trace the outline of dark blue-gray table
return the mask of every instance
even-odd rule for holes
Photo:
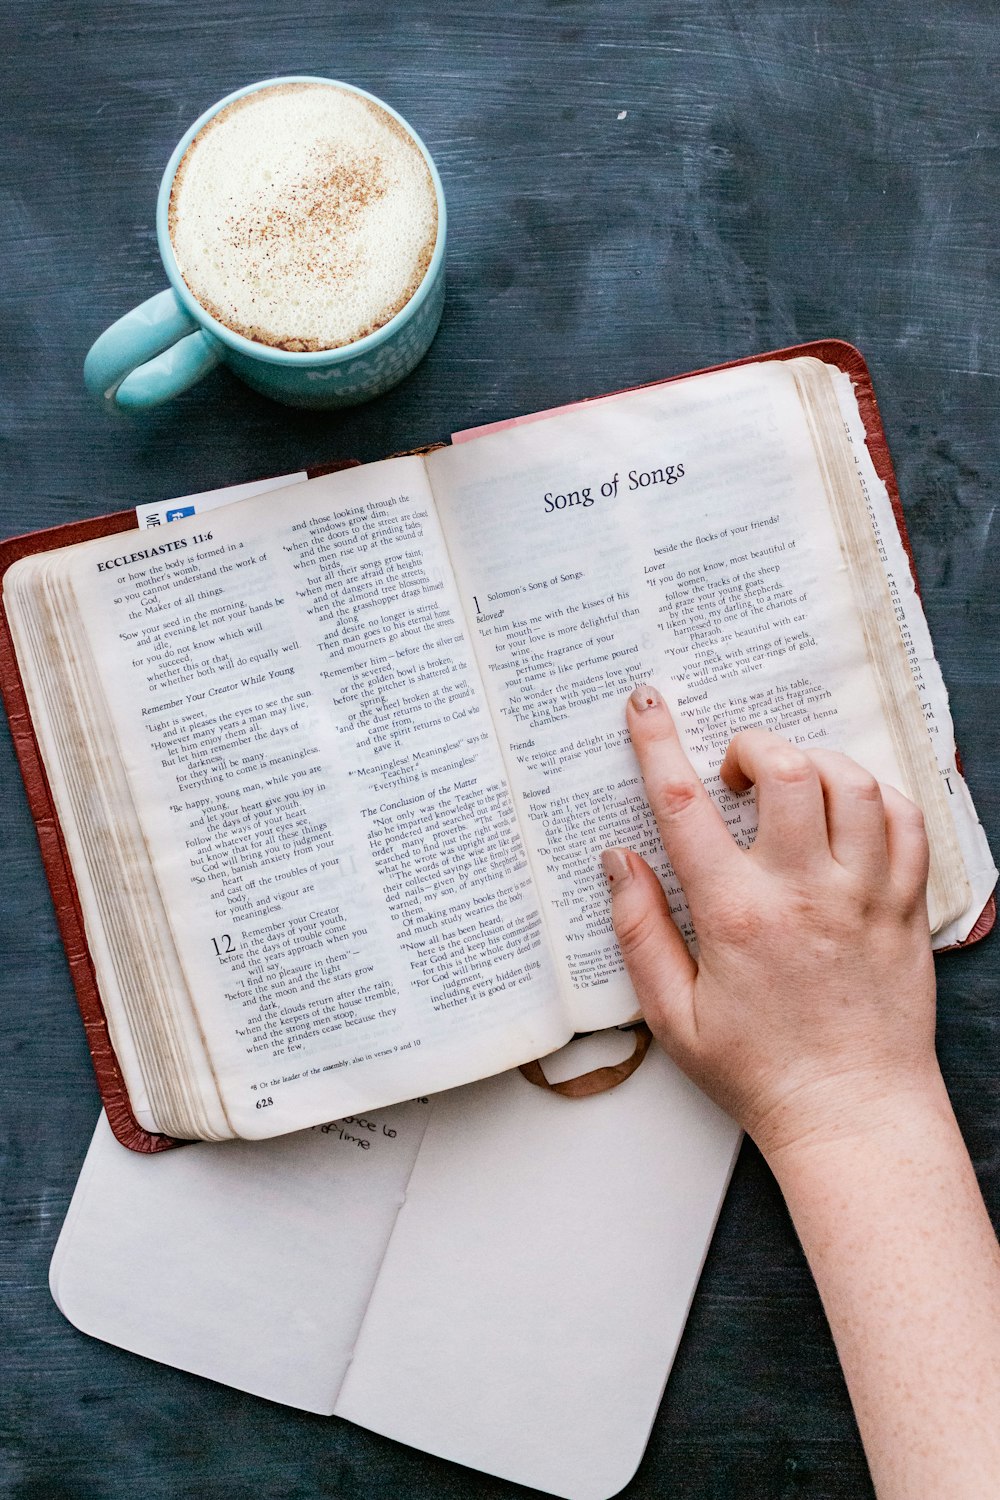
[[[841,336],[860,345],[873,370],[973,795],[999,848],[1000,524],[992,526],[1000,452],[998,274],[1000,266],[1000,16],[993,2],[809,0],[618,0],[410,1],[406,4],[176,0],[5,2],[1,30],[2,531],[7,534],[343,456],[374,459],[472,424],[816,337]],[[114,420],[85,402],[79,371],[87,345],[111,319],[162,285],[152,225],[157,180],[175,139],[210,102],[248,81],[293,71],[345,78],[387,99],[417,126],[439,164],[450,206],[450,296],[439,338],[415,376],[380,401],[343,415],[297,414],[253,395],[224,372],[145,421]],[[0,1205],[0,1495],[6,1500],[325,1495],[343,1500],[507,1500],[526,1491],[424,1456],[336,1420],[312,1419],[139,1360],[76,1334],[48,1300],[46,1267],[99,1107],[14,756],[2,737],[2,1201]],[[755,1150],[744,1148],[666,1397],[629,1498],[854,1500],[871,1492],[847,1398],[819,1303],[777,1191]],[[991,1207],[1000,1210],[1000,1121],[998,1117],[1000,940],[940,960],[940,1046],[947,1081]]]

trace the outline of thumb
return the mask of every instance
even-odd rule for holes
[[[601,863],[610,886],[612,922],[626,968],[646,1020],[663,1047],[675,1060],[689,1052],[694,1039],[694,982],[698,968],[672,918],[663,888],[649,865],[633,851],[621,847],[604,850]]]

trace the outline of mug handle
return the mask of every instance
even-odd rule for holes
[[[216,340],[206,333],[182,305],[175,292],[169,288],[153,296],[120,318],[95,341],[85,358],[84,379],[88,392],[109,405],[129,411],[152,409],[188,389],[222,361],[222,352]]]

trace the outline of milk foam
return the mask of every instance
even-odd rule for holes
[[[235,101],[212,118],[189,145],[175,176],[169,204],[169,231],[178,266],[193,295],[220,323],[257,342],[299,352],[334,348],[355,342],[385,324],[413,296],[429,265],[437,233],[437,201],[433,182],[423,154],[397,121],[373,102],[331,84],[291,83],[263,88]]]

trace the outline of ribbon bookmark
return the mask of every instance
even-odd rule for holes
[[[520,1066],[519,1070],[529,1083],[569,1098],[582,1098],[608,1091],[618,1086],[636,1071],[646,1055],[653,1037],[646,1023],[640,1022],[630,1029],[634,1031],[635,1043],[631,1056],[616,1064],[602,1066],[559,1083],[551,1083],[544,1073],[539,1059]]]

